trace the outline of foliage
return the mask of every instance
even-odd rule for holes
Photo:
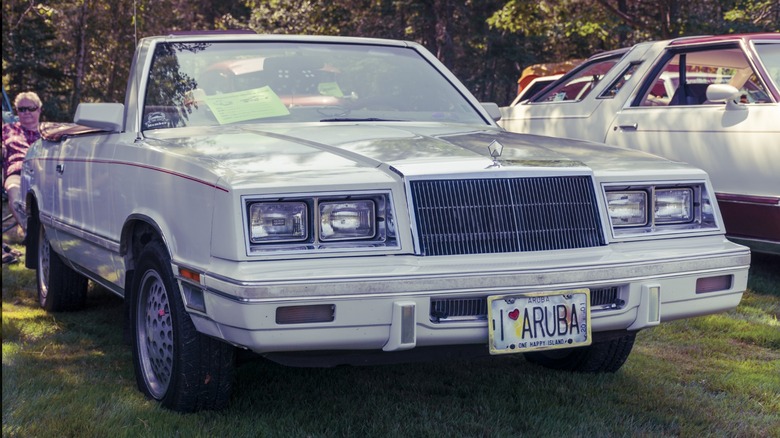
[[[553,55],[551,61],[561,61],[568,57],[586,56],[596,49],[608,50],[633,44],[644,40],[673,38],[678,36],[743,32],[777,31],[777,24],[780,20],[780,4],[772,0],[763,1],[747,0],[697,0],[693,1],[675,0],[652,0],[646,1],[616,0],[568,0],[529,2],[521,0],[510,0],[488,19],[491,26],[509,32],[542,37],[544,53]]]
[[[61,98],[68,95],[68,85],[65,80],[58,53],[58,36],[52,19],[56,13],[49,7],[37,7],[31,3],[17,0],[3,2],[2,22],[3,42],[2,52],[3,84],[12,100],[20,91],[36,90],[44,102],[44,114],[60,118],[63,104]]]
[[[268,33],[344,35],[393,38],[417,41],[427,47],[481,99],[506,104],[514,95],[516,79],[522,69],[531,64],[585,57],[597,51],[608,50],[644,40],[686,35],[777,30],[776,23],[780,22],[780,5],[774,0],[563,0],[530,2],[523,0],[303,0],[248,0],[228,2],[211,0],[3,0],[3,84],[12,97],[24,90],[37,90],[44,101],[44,120],[69,120],[79,101],[124,101],[126,81],[137,38],[177,31],[242,28]]]
[[[32,90],[38,92],[44,102],[44,119],[61,121],[70,119],[78,103],[92,101],[124,102],[127,78],[136,40],[142,36],[180,31],[215,28],[217,19],[227,13],[246,13],[244,7],[232,7],[230,3],[216,0],[51,0],[45,4],[32,0],[9,0],[3,2],[3,84],[12,97],[21,91]]]

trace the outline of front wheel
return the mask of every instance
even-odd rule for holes
[[[132,311],[133,357],[136,378],[139,389],[148,397],[158,401],[165,407],[179,412],[190,412],[207,409],[220,409],[226,406],[231,392],[234,369],[234,347],[197,332],[189,316],[186,312],[171,269],[170,259],[163,245],[156,240],[146,246],[141,252],[133,283],[131,311]]]
[[[630,332],[618,337],[601,341],[595,341],[591,346],[575,348],[525,353],[526,360],[553,369],[578,372],[593,373],[612,373],[620,369],[627,359],[632,349],[636,336],[636,332]]]
[[[65,264],[57,253],[53,251],[43,225],[39,224],[37,239],[37,260],[36,271],[38,300],[41,307],[51,312],[80,310],[85,307],[88,287],[88,280]]]

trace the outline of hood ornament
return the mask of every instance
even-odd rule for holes
[[[502,167],[498,160],[502,153],[504,147],[498,140],[494,140],[488,145],[488,150],[494,162],[486,168],[498,167]]]

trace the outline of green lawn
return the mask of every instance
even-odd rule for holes
[[[236,389],[228,410],[184,415],[164,410],[136,390],[129,347],[122,343],[121,300],[99,288],[90,291],[87,310],[73,313],[46,314],[35,303],[34,273],[17,264],[3,267],[2,337],[3,437],[103,437],[126,436],[172,437],[275,436],[283,437],[368,436],[491,436],[567,437],[572,436],[709,436],[780,437],[780,257],[754,256],[749,291],[738,308],[728,313],[669,323],[639,334],[633,353],[618,374],[590,375],[551,371],[527,363],[520,355],[479,360],[367,367],[342,367],[326,369],[289,368],[257,359],[239,366]]]

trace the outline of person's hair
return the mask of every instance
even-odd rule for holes
[[[39,108],[42,106],[42,101],[36,93],[31,91],[26,91],[28,92],[23,92],[18,94],[14,101],[14,106],[16,107],[22,99],[32,100]]]

